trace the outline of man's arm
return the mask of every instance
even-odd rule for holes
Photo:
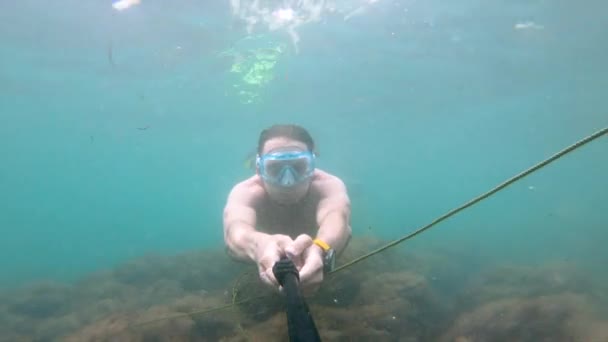
[[[334,177],[325,180],[321,187],[322,198],[318,204],[317,215],[317,220],[319,227],[316,238],[322,240],[334,249],[336,254],[340,254],[347,245],[351,237],[352,233],[350,222],[350,213],[351,215],[350,201],[345,184],[338,177]]]
[[[256,261],[256,253],[258,249],[258,242],[262,235],[267,235],[256,230],[256,212],[254,207],[255,203],[260,196],[260,192],[256,185],[249,181],[246,181],[235,186],[230,193],[223,213],[224,238],[228,254],[235,259],[242,261]]]

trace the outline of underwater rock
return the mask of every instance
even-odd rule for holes
[[[63,335],[67,332],[79,329],[84,324],[80,316],[74,313],[73,313],[62,316],[54,317],[41,321],[30,329],[36,332],[37,339],[43,341],[51,341]]]
[[[588,278],[573,265],[563,264],[548,264],[540,266],[503,265],[480,273],[471,281],[463,294],[463,305],[472,306],[491,300],[502,298],[556,294],[566,292],[585,292],[592,288]]]
[[[410,272],[375,272],[366,278],[361,278],[354,296],[350,298],[348,304],[341,304],[338,297],[336,302],[317,298],[312,302],[311,309],[320,332],[326,332],[332,341],[341,341],[379,339],[389,341],[396,340],[432,340],[446,323],[445,316],[440,314],[442,311],[424,276]],[[331,292],[326,292],[322,296],[328,296]]]
[[[361,282],[363,278],[361,273],[352,271],[347,269],[336,275],[330,276],[326,279],[323,282],[317,293],[310,299],[310,302],[332,307],[348,307],[353,304],[354,301],[360,293]]]
[[[248,301],[237,306],[238,310],[245,317],[256,323],[265,321],[272,317],[279,312],[284,312],[284,300],[277,292],[270,288],[260,280],[257,272],[249,272],[241,275],[227,294],[231,303],[234,297],[235,302],[246,300]],[[250,300],[248,299],[262,297],[257,299]]]
[[[227,342],[238,342],[261,341],[269,342],[278,341],[289,341],[287,326],[287,320],[284,312],[274,314],[264,321],[248,328],[245,330],[239,330],[231,335],[226,335],[218,341]]]
[[[138,297],[140,292],[140,288],[123,283],[114,277],[112,273],[105,273],[103,274],[95,274],[84,278],[77,282],[74,287],[75,295],[80,298],[86,298],[89,300],[102,300],[109,299],[118,300],[123,302]]]
[[[7,304],[8,312],[37,319],[45,318],[54,315],[66,313],[70,310],[72,303],[72,289],[70,286],[53,283],[44,283],[35,285],[18,292],[15,297],[11,298]]]
[[[142,335],[129,329],[129,323],[132,319],[131,317],[124,315],[117,314],[100,320],[77,331],[68,333],[63,339],[64,341],[69,342],[93,341],[106,342],[113,342],[142,341]]]
[[[486,341],[520,341],[524,342],[549,341],[555,342],[566,341],[581,341],[586,340],[574,328],[573,322],[582,316],[586,316],[585,312],[589,305],[584,296],[568,293],[559,295],[542,296],[534,298],[515,297],[495,300],[484,304],[460,316],[446,334],[442,336],[441,341],[465,341],[469,342]]]
[[[158,255],[149,254],[141,258],[129,261],[117,267],[113,273],[114,278],[120,282],[126,284],[140,287],[144,287],[160,279],[169,278],[174,278],[175,270],[175,264],[168,258]]]
[[[532,337],[553,338],[558,342],[573,336],[579,341],[608,341],[608,324],[590,306],[600,307],[606,297],[605,285],[591,284],[577,268],[566,264],[542,265],[537,267],[504,266],[470,276],[476,269],[451,261],[449,253],[410,250],[392,249],[326,277],[318,293],[306,298],[323,341],[432,341],[469,342],[516,337],[527,338],[524,330],[528,329]],[[177,256],[149,256],[128,262],[112,270],[94,273],[70,285],[52,284],[40,285],[0,294],[0,341],[183,341],[283,341],[287,339],[287,331],[284,298],[261,282],[254,266],[234,262],[221,251],[188,252]],[[382,241],[369,237],[354,239],[338,260],[338,266],[383,245]],[[251,299],[233,307],[208,313],[191,314],[231,303]],[[553,334],[547,334],[543,329],[554,324],[563,325]],[[535,326],[526,328],[524,320]],[[148,320],[148,324],[134,325]]]
[[[178,281],[181,288],[187,291],[212,290],[217,288],[219,283],[223,285],[227,282],[233,280],[243,268],[242,264],[233,262],[221,251],[214,250],[186,253],[175,256],[166,256],[151,254],[128,262],[118,267],[113,272],[114,278],[122,283],[139,287],[145,287],[161,279],[169,279]]]
[[[176,280],[166,279],[160,279],[150,283],[149,286],[145,287],[141,289],[141,295],[149,298],[168,299],[179,297],[185,294],[181,287],[180,283]]]

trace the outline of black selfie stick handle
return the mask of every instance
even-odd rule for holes
[[[283,257],[280,261],[276,262],[273,268],[273,272],[277,280],[282,287],[286,296],[286,302],[289,338],[290,342],[312,342],[321,341],[320,337],[315,324],[308,307],[301,293],[299,285],[299,274],[295,266],[291,260]]]

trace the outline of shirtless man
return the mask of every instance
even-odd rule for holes
[[[276,125],[262,131],[259,139],[255,175],[235,185],[229,194],[223,215],[224,237],[228,253],[236,260],[253,262],[257,264],[261,280],[270,286],[280,288],[271,269],[282,256],[290,257],[299,271],[300,281],[304,293],[314,293],[320,286],[325,271],[331,270],[336,256],[342,252],[350,240],[351,235],[350,216],[350,202],[344,182],[337,177],[315,168],[314,141],[304,128],[294,125]]]

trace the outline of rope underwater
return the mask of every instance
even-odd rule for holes
[[[377,249],[363,255],[332,270],[329,274],[334,274],[364,260],[414,237],[463,210],[474,205],[483,200],[493,195],[521,179],[533,173],[573,151],[602,136],[608,133],[608,127],[605,127],[565,148],[546,159],[510,178],[506,180],[490,190],[470,200],[464,204],[447,212],[430,223],[402,237],[392,241]],[[233,298],[232,303],[222,306],[209,309],[198,310],[192,312],[162,317],[155,319],[132,324],[131,326],[139,326],[169,319],[190,316],[199,315],[226,309],[248,302],[268,296],[269,295],[263,295],[244,299],[240,301],[236,301],[236,295],[233,288]],[[241,281],[241,276],[237,283]]]
[[[351,261],[334,269],[330,274],[337,272],[355,264],[398,244],[410,239],[450,217],[463,210],[487,198],[510,185],[556,160],[599,137],[608,133],[608,126],[589,136],[584,138],[531,167],[507,180],[488,191],[472,199],[466,203],[454,209],[439,217],[427,225],[422,227],[411,233],[393,241],[377,249]]]

